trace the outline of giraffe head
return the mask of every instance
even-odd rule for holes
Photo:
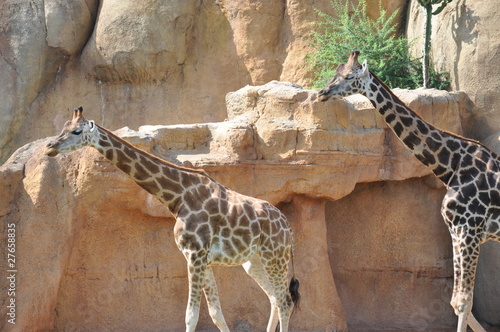
[[[325,101],[332,98],[333,99],[349,96],[358,93],[364,94],[364,90],[366,85],[366,81],[369,76],[368,66],[366,60],[361,65],[358,61],[359,51],[352,51],[347,63],[338,65],[335,75],[331,81],[318,93],[318,99],[321,101]]]
[[[98,135],[96,130],[97,126],[93,120],[86,120],[82,115],[83,107],[79,107],[74,109],[73,117],[71,121],[66,122],[60,135],[58,136],[46,146],[44,153],[49,156],[53,157],[60,153],[62,153],[76,150],[84,146],[91,145],[94,137]]]

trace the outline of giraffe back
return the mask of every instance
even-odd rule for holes
[[[178,209],[176,226],[174,232],[180,251],[198,251],[207,256],[207,264],[222,265],[241,265],[257,253],[263,254],[263,259],[279,256],[283,257],[284,262],[288,262],[290,257],[291,233],[287,219],[281,211],[268,202],[238,193],[223,186],[206,177],[203,186],[193,187],[184,193],[186,203]]]
[[[500,241],[500,157],[480,144],[470,141],[462,141],[462,145],[458,152],[462,155],[458,167],[448,185],[449,189],[443,201],[442,210],[443,217],[454,232],[460,233],[461,227],[476,228],[479,234],[483,230],[485,235],[480,242],[491,240]]]

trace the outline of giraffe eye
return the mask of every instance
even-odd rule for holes
[[[345,79],[347,80],[351,80],[355,77],[353,76],[346,76]]]
[[[76,135],[80,135],[82,133],[82,129],[75,129],[75,130],[71,132],[71,134]]]

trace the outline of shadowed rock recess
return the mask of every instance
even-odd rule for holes
[[[241,193],[267,200],[281,208],[290,220],[295,238],[295,275],[301,282],[302,304],[291,320],[291,329],[296,331],[391,329],[413,330],[453,328],[455,317],[449,304],[452,282],[450,239],[439,212],[444,189],[390,132],[366,99],[360,96],[322,103],[316,102],[315,92],[291,83],[273,81],[261,86],[247,86],[226,96],[228,121],[182,125],[141,126],[136,130],[124,127],[115,132],[138,147],[177,164],[202,168],[221,183]],[[184,313],[187,297],[187,278],[184,258],[175,245],[172,232],[174,221],[168,210],[109,163],[95,149],[87,148],[51,159],[42,154],[47,138],[24,145],[0,168],[2,233],[6,234],[7,223],[16,223],[18,310],[16,330],[68,330],[179,331],[184,329]],[[267,323],[269,306],[266,296],[241,268],[215,268],[224,315],[231,330],[261,331]],[[395,93],[428,121],[441,128],[458,133],[462,132],[459,113],[469,106],[465,94],[430,90],[396,90]],[[215,329],[203,304],[199,324],[200,331]],[[97,112],[87,107],[85,116],[91,120]],[[7,280],[1,280],[2,288],[7,288]],[[3,328],[11,328],[2,320]]]

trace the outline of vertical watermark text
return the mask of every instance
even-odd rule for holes
[[[8,223],[7,226],[7,256],[7,277],[8,281],[7,294],[7,322],[11,324],[16,324],[16,280],[17,276],[16,259],[16,225],[13,223]]]

